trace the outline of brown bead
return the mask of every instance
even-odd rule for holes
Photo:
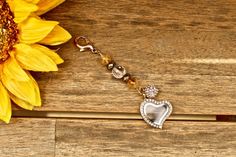
[[[128,73],[126,73],[123,78],[122,80],[127,83],[128,81],[131,77],[132,76]]]
[[[101,61],[102,65],[107,65],[112,62],[112,57],[110,55],[106,54],[102,54],[101,57]]]
[[[111,61],[111,62],[107,64],[107,69],[110,70],[111,70],[115,67],[116,63],[113,61]]]
[[[134,88],[134,89],[138,88],[139,84],[138,86],[138,82],[136,78],[135,78],[132,77],[128,79],[127,83],[129,87],[130,88]]]

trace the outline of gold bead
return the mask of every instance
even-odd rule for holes
[[[139,84],[136,78],[131,77],[131,78],[128,79],[127,83],[130,89],[131,88],[137,89],[139,85]]]
[[[110,55],[106,54],[102,54],[101,57],[101,61],[102,65],[107,65],[112,61],[112,57]]]

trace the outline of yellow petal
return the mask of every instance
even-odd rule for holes
[[[17,62],[14,57],[11,57],[9,58],[4,62],[3,67],[3,72],[4,74],[12,79],[15,79],[19,81],[25,81],[29,80],[29,78],[27,74],[25,72],[20,66]]]
[[[40,0],[38,4],[37,4],[39,8],[36,13],[37,15],[41,15],[45,13],[59,5],[65,1],[66,0]]]
[[[59,22],[53,21],[47,21],[43,20],[38,17],[30,17],[22,23],[19,24],[20,34],[19,38],[20,42],[31,44],[31,43],[35,43],[45,38],[53,29],[58,23]]]
[[[56,64],[60,64],[64,62],[63,60],[57,53],[50,49],[44,46],[38,44],[34,44],[30,46],[33,47],[33,48],[38,50],[42,52],[51,58]]]
[[[42,102],[41,104],[41,99],[40,92],[37,82],[35,80],[29,72],[27,72],[28,75],[31,80],[32,83],[34,87],[35,95],[35,102],[31,105],[36,106],[41,106]]]
[[[26,0],[24,1],[31,3],[36,4],[41,0]]]
[[[27,81],[19,81],[12,79],[8,77],[4,74],[2,74],[2,82],[7,89],[9,91],[14,95],[19,98],[31,104],[34,104],[35,102],[35,93],[34,86],[31,80]]]
[[[8,4],[9,4],[11,9],[14,14],[14,21],[17,23],[19,23],[25,20],[31,13],[37,11],[35,10],[39,10],[38,9],[37,5],[30,3],[27,2],[23,0],[8,0]]]
[[[29,110],[31,110],[35,107],[34,106],[27,102],[23,100],[18,98],[12,94],[10,94],[10,97],[13,102],[24,109]]]
[[[10,98],[19,106],[23,108],[28,110],[32,110],[34,106],[41,106],[41,100],[39,88],[37,83],[28,71],[27,74],[30,79],[31,80],[27,83],[30,83],[32,86],[32,90],[34,90],[34,102],[28,102],[24,100],[23,100],[15,95],[10,93]]]
[[[29,70],[36,71],[42,71],[46,72],[51,71],[56,71],[58,70],[57,66],[52,59],[40,51],[36,49],[35,49],[29,45],[23,44],[17,44],[16,46],[15,44],[16,54],[16,58],[20,63],[22,68]]]
[[[0,119],[7,123],[9,123],[11,116],[12,112],[11,107],[10,97],[9,99],[8,91],[5,88],[1,82],[0,83]]]
[[[58,45],[59,45],[66,42],[70,39],[71,39],[71,35],[63,28],[58,25],[56,25],[52,31],[43,39],[40,41],[39,42],[39,43],[47,45],[53,45],[51,46]]]

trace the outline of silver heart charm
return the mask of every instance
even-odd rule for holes
[[[172,111],[172,105],[167,101],[157,101],[153,99],[143,99],[145,100],[141,103],[140,110],[141,114],[144,120],[150,125],[157,128],[162,128],[163,124],[165,121],[170,115]]]

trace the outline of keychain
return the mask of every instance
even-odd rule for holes
[[[136,78],[134,78],[131,74],[127,73],[126,69],[122,66],[116,63],[112,58],[112,57],[107,54],[103,53],[93,45],[93,43],[87,38],[83,36],[78,36],[80,37],[75,38],[75,44],[80,50],[80,52],[89,51],[93,53],[93,54],[97,54],[101,59],[102,63],[111,73],[114,78],[121,80],[125,83],[130,87],[137,90],[139,94],[143,96],[145,100],[141,103],[140,108],[140,112],[145,122],[146,122],[153,127],[161,129],[165,121],[170,115],[172,111],[172,106],[170,102],[166,101],[159,101],[155,100],[155,98],[158,92],[158,89],[153,85],[149,85],[146,87],[142,88],[137,82]]]

